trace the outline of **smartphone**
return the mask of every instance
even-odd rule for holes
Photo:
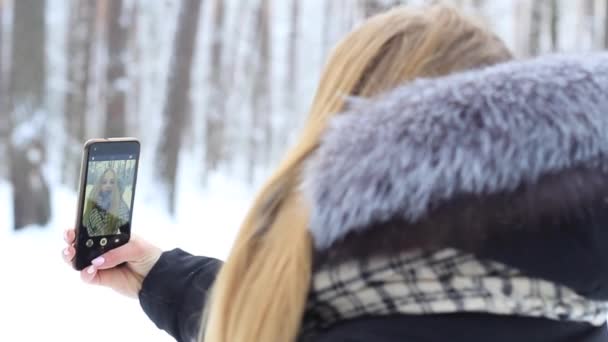
[[[73,265],[75,269],[81,270],[90,265],[92,260],[110,250],[125,244],[129,241],[131,233],[131,226],[140,150],[140,142],[135,138],[102,138],[88,140],[84,145],[80,176],[78,204],[76,223],[75,254]]]

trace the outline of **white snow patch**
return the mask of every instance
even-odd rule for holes
[[[174,341],[169,335],[157,329],[142,311],[137,300],[124,297],[108,289],[85,284],[80,281],[79,274],[63,262],[61,252],[64,247],[63,230],[74,225],[76,194],[57,184],[52,184],[52,221],[45,227],[28,227],[18,232],[12,232],[12,215],[11,188],[6,181],[0,180],[0,269],[2,273],[2,289],[0,293],[0,321],[5,323],[0,331],[0,341],[105,341]],[[171,219],[152,202],[147,202],[138,196],[134,207],[133,232],[166,249],[179,247],[196,254],[225,258],[248,204],[251,192],[238,183],[217,175],[207,190],[182,185],[178,201],[178,211],[176,219]],[[151,185],[137,185],[142,188]]]

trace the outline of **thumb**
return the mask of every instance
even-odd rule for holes
[[[91,262],[96,268],[101,270],[113,268],[123,263],[128,262],[137,262],[144,258],[144,251],[139,245],[136,241],[131,241],[126,244],[111,250],[98,257]]]
[[[90,284],[108,287],[122,294],[136,299],[142,283],[142,278],[135,274],[123,268],[115,268],[103,270],[97,270],[93,265],[85,270],[81,271],[81,279],[85,282]]]

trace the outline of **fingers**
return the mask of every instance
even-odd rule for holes
[[[75,251],[74,247],[70,245],[64,249],[62,253],[64,261],[69,264],[71,264],[73,259],[75,255]]]
[[[141,290],[142,280],[135,276],[129,271],[124,268],[116,268],[104,270],[98,269],[94,266],[90,266],[80,272],[81,279],[86,283],[95,285],[108,287],[122,294],[132,298],[137,298],[140,290]]]
[[[143,280],[163,252],[158,247],[151,245],[140,239],[136,238],[132,238],[127,244],[111,250],[93,260],[91,265],[80,272],[80,276],[83,282],[90,284],[104,286],[111,288],[120,293],[136,299],[141,288]],[[64,252],[64,257],[66,260],[73,256],[74,251],[73,246],[69,246]],[[129,263],[129,267],[115,267],[124,263]]]
[[[85,283],[94,284],[99,284],[98,269],[94,266],[90,266],[80,271],[81,280],[82,279]]]
[[[124,245],[109,251],[92,261],[92,265],[97,269],[105,270],[116,266],[126,262],[137,262],[141,259],[145,258],[145,251],[136,240],[132,240]]]
[[[68,245],[62,252],[62,256],[64,261],[69,264],[71,264],[75,254],[75,250],[73,246],[73,243],[75,239],[75,233],[74,229],[68,229],[64,231],[64,235],[63,236],[64,240]]]
[[[66,229],[64,233],[64,240],[67,244],[71,244],[74,242],[75,238],[75,230],[73,229]]]

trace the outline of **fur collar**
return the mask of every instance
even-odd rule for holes
[[[475,245],[490,236],[570,219],[608,195],[608,59],[608,52],[589,55],[553,55],[526,61],[517,61],[434,79],[420,79],[370,101],[356,100],[348,111],[332,119],[316,152],[307,162],[303,176],[302,188],[311,209],[310,229],[317,251],[322,253],[342,244],[374,245],[374,249]]]

